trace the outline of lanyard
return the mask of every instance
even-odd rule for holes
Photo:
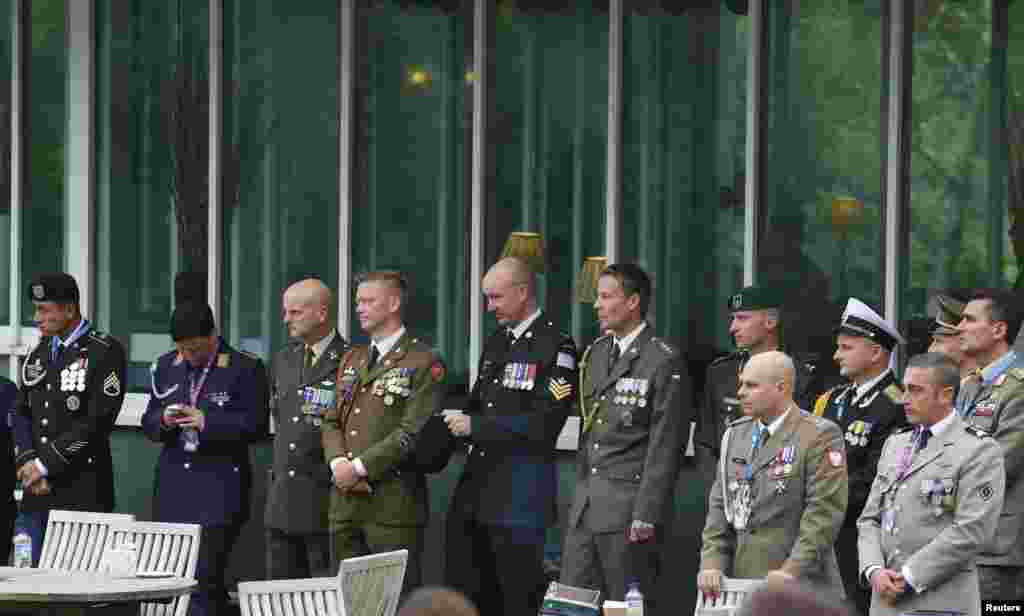
[[[190,382],[190,406],[197,408],[199,395],[211,369],[215,359],[220,349],[219,342],[214,352],[210,356],[206,365],[203,370],[198,383],[191,372],[189,376]]]
[[[924,430],[920,425],[914,431],[913,436],[907,446],[904,447],[898,468],[896,481],[902,481],[909,470],[915,449],[920,441]]]
[[[86,333],[89,327],[89,323],[86,319],[82,319],[78,325],[64,342],[58,336],[54,336],[51,340],[51,354],[50,352],[51,362],[55,357],[60,346],[68,347],[75,342]]]

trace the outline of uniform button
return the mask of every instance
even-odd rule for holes
[[[358,415],[359,414],[361,413],[361,409],[357,408],[354,411],[354,413]]]
[[[601,400],[606,400],[606,396],[604,395],[602,395],[601,398]]]
[[[596,475],[598,471],[599,470],[595,467],[592,467],[591,472],[592,475]]]
[[[93,463],[93,458],[89,457],[87,460],[88,465]]]
[[[355,436],[359,433],[355,430],[351,430],[350,433],[351,436]]]
[[[485,456],[485,452],[482,450],[481,449],[479,453],[480,457],[484,457]]]
[[[494,379],[493,382],[493,383],[497,384],[499,382],[498,379]]]
[[[183,465],[186,470],[190,469],[190,463],[187,462]]]
[[[494,403],[492,402],[488,402],[488,407],[490,408],[494,406]]]
[[[361,388],[361,393],[365,393],[367,391],[365,387]]]
[[[233,471],[237,473],[238,471],[239,473],[239,467],[235,466],[234,468],[233,466]]]
[[[294,477],[295,475],[295,471],[293,470],[289,470],[288,473],[289,477]]]
[[[52,385],[50,384],[47,385],[47,390],[50,391],[52,390]]]
[[[47,408],[49,408],[50,405],[48,400],[44,403],[44,407]]]
[[[293,416],[293,420],[292,418],[293,423],[297,423],[299,421],[299,417],[297,416]]]
[[[602,419],[598,419],[597,422],[599,425],[604,423]]]
[[[594,444],[594,449],[599,449],[599,444],[597,443]]]
[[[43,426],[47,426],[48,424],[48,420],[47,418],[43,418],[41,421],[41,425]]]
[[[294,443],[290,443],[289,446],[289,450],[294,451],[296,450],[296,444]]]
[[[46,436],[42,436],[40,439],[41,443],[45,443],[44,444],[48,442],[48,438]]]

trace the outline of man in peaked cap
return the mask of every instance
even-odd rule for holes
[[[939,294],[934,297],[936,313],[931,329],[931,343],[927,351],[940,353],[949,357],[959,366],[961,377],[966,377],[976,367],[976,363],[965,355],[961,347],[960,334],[956,327],[961,320],[966,302],[962,301],[951,295]]]
[[[34,317],[42,338],[25,360],[22,371],[22,388],[18,396],[13,419],[16,450],[15,466],[24,488],[19,528],[28,531],[33,541],[33,564],[38,562],[50,509],[110,512],[114,506],[114,482],[109,437],[124,397],[125,351],[119,342],[94,328],[80,313],[78,288],[74,278],[65,273],[42,274],[30,282],[26,291],[34,306]]]
[[[906,419],[901,405],[902,392],[890,367],[892,353],[896,346],[904,342],[898,331],[863,302],[852,297],[848,302],[837,330],[837,348],[834,358],[848,383],[832,388],[820,396],[814,406],[814,414],[836,422],[843,432],[847,450],[849,481],[849,505],[836,544],[836,551],[848,599],[852,600],[861,614],[867,614],[870,604],[870,594],[858,581],[857,521],[868,497],[885,440],[894,431],[906,425]]]
[[[783,297],[779,290],[768,286],[747,286],[729,298],[727,307],[731,315],[730,330],[737,347],[736,351],[713,362],[707,369],[703,403],[698,412],[694,440],[702,475],[707,479],[706,492],[714,475],[722,438],[729,423],[743,416],[737,394],[739,373],[749,357],[762,352],[781,349],[781,321]],[[815,398],[824,388],[815,372],[815,365],[809,360],[790,354],[796,370],[796,380],[794,386],[794,398],[800,409],[808,409]]]
[[[176,349],[161,356],[152,366],[151,396],[141,424],[145,435],[162,446],[156,471],[153,517],[162,522],[201,524],[202,528],[196,576],[199,585],[188,606],[191,616],[226,614],[229,606],[224,573],[242,525],[249,517],[252,480],[249,445],[266,434],[269,400],[267,377],[261,360],[232,348],[217,334],[212,309],[203,301],[183,301],[180,293],[171,320],[170,333]]]

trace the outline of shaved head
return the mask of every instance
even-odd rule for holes
[[[784,353],[777,351],[766,351],[752,356],[743,368],[740,375],[738,395],[745,414],[770,422],[793,404],[792,396],[795,371],[792,359]]]
[[[483,291],[487,302],[487,310],[493,312],[499,324],[508,327],[514,327],[537,310],[536,291],[536,275],[527,263],[519,258],[509,257],[501,260],[491,267],[482,282]]]
[[[299,281],[288,287],[283,295],[283,319],[288,328],[291,337],[312,345],[328,335],[333,327],[333,314],[331,310],[332,292],[321,280],[311,278]]]

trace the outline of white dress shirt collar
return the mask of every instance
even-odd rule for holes
[[[614,338],[615,342],[619,345],[620,356],[624,356],[638,336],[646,327],[646,322],[642,321],[633,331],[622,338]]]
[[[388,354],[397,343],[400,338],[405,334],[406,329],[403,325],[393,334],[385,338],[378,340],[374,340],[372,344],[377,348],[378,354],[378,358],[383,358]]]

